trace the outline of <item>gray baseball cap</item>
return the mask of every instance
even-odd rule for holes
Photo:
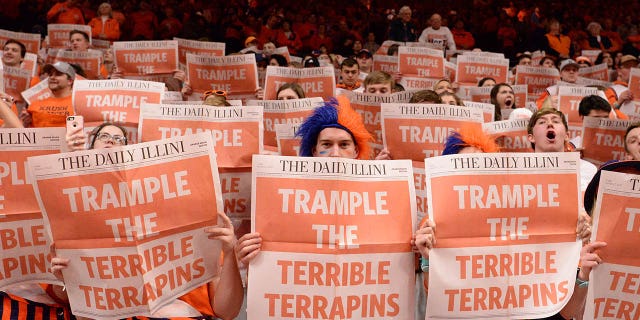
[[[59,61],[53,64],[48,64],[43,67],[43,71],[50,74],[53,68],[60,72],[66,74],[72,79],[74,79],[76,74],[75,70],[69,63]]]

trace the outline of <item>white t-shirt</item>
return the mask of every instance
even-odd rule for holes
[[[442,26],[436,30],[431,27],[425,28],[419,38],[419,42],[432,43],[440,46],[444,49],[445,46],[449,51],[455,51],[456,47],[454,39],[452,34],[448,27]]]

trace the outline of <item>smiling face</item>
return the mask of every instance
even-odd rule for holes
[[[313,157],[336,157],[354,159],[358,156],[358,149],[351,135],[346,131],[342,129],[329,127],[322,130],[318,136],[317,142],[313,150]]]
[[[9,43],[4,46],[2,61],[5,66],[19,67],[19,66],[22,61],[21,48],[18,44],[14,43]]]
[[[51,73],[48,78],[48,86],[50,90],[54,93],[61,92],[66,89],[71,87],[73,80],[70,79],[68,75],[59,71],[55,69],[52,69]]]
[[[528,137],[528,141],[535,144],[535,152],[563,152],[565,143],[568,139],[567,130],[560,115],[556,113],[547,113],[537,118]]]

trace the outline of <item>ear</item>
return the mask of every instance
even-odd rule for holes
[[[533,134],[528,134],[527,136],[527,140],[531,143],[535,143],[535,140]]]
[[[359,155],[359,150],[357,144],[355,147],[355,154],[354,159],[357,159]]]

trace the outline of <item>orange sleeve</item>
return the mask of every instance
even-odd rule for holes
[[[604,92],[607,100],[612,106],[617,102],[618,98],[616,92],[611,88],[607,88]]]
[[[51,23],[53,18],[57,15],[58,15],[58,12],[63,5],[64,7],[64,3],[60,2],[58,2],[48,11],[47,16],[47,21]]]
[[[541,109],[544,102],[547,97],[549,97],[549,94],[546,89],[540,96],[537,100],[536,98],[536,104],[538,109]]]
[[[101,63],[100,74],[103,78],[104,79],[108,79],[109,75],[109,72],[107,70],[105,65]]]

